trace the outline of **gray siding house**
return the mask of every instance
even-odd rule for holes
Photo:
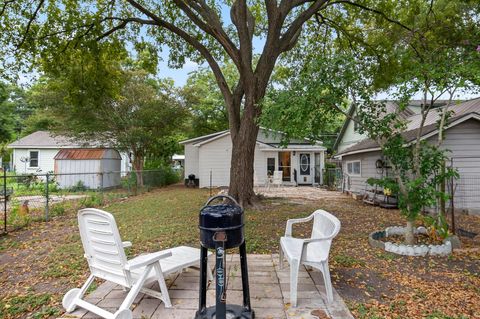
[[[480,98],[478,98],[449,107],[454,113],[446,127],[445,138],[441,148],[448,150],[449,164],[458,169],[460,177],[455,183],[454,188],[455,209],[476,213],[480,212]],[[341,160],[344,178],[343,183],[344,190],[354,193],[361,194],[365,191],[367,178],[379,178],[390,175],[388,166],[382,164],[386,160],[376,142],[365,137],[358,142],[352,143],[348,140],[353,136],[348,134],[348,122],[344,131],[336,141],[337,151],[336,158]],[[437,122],[439,114],[434,110],[429,113],[423,129],[422,138],[429,142],[436,142],[438,138]],[[408,126],[404,136],[408,142],[413,141],[420,125],[421,116],[413,110],[403,115],[408,122]],[[349,143],[354,145],[341,148]]]

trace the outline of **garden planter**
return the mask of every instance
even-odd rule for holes
[[[452,250],[452,245],[449,239],[444,240],[442,244],[436,245],[430,244],[432,245],[409,245],[402,243],[385,242],[380,239],[392,236],[399,235],[403,236],[405,232],[405,227],[399,226],[385,228],[385,231],[380,231],[372,232],[369,236],[369,242],[372,247],[382,248],[386,251],[400,255],[411,256],[415,256],[438,255],[443,256],[451,254]],[[428,230],[424,227],[419,227],[415,230],[415,234],[426,234]]]

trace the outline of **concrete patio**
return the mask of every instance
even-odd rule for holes
[[[334,290],[334,302],[326,305],[326,298],[322,275],[318,270],[308,271],[303,267],[299,275],[298,294],[298,305],[295,309],[289,305],[289,272],[288,263],[285,263],[285,268],[280,270],[278,266],[278,255],[248,255],[249,277],[252,308],[255,312],[255,318],[285,319],[302,318],[306,319],[315,318],[349,319],[353,317],[340,296]],[[173,307],[168,310],[160,300],[142,294],[138,296],[132,307],[134,318],[193,318],[198,307],[199,272],[193,268],[187,271],[169,278],[167,282]],[[87,297],[87,300],[110,311],[114,312],[121,303],[126,294],[121,287],[107,282],[101,285]],[[238,255],[231,254],[227,256],[228,278],[227,303],[239,304],[242,299],[241,276]],[[77,308],[73,313],[64,314],[62,318],[98,318],[95,314]],[[213,305],[215,301],[215,287],[212,282],[207,293],[207,306]],[[158,285],[153,284],[154,289],[158,289]]]
[[[276,186],[272,185],[269,187],[254,187],[255,193],[260,194],[265,197],[274,198],[287,198],[291,199],[312,200],[330,199],[337,200],[346,200],[350,197],[338,191],[332,191],[317,187],[307,186],[300,186],[296,187],[292,186]]]

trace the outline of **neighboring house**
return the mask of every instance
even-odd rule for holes
[[[90,142],[80,143],[64,136],[54,135],[47,131],[37,131],[14,142],[7,146],[12,149],[12,169],[18,174],[23,174],[42,173],[40,174],[53,173],[55,170],[55,157],[62,149],[78,149],[82,148],[95,149],[105,149],[96,142]],[[127,153],[120,153],[121,159],[120,171],[130,171],[130,161]]]
[[[62,149],[54,156],[55,164],[54,172],[56,175],[56,181],[60,188],[70,188],[76,186],[84,186],[89,189],[98,189],[111,188],[120,185],[121,179],[120,168],[122,159],[118,150],[103,148],[93,148],[88,149]],[[93,174],[87,174],[94,172]]]
[[[450,152],[446,153],[450,160],[448,164],[458,169],[460,177],[455,183],[456,185],[454,195],[456,208],[473,212],[480,211],[480,98],[478,98],[455,105],[449,107],[454,112],[446,127],[445,136],[442,147]],[[347,147],[340,147],[347,145],[351,142],[351,134],[343,133],[337,141],[338,151],[335,157],[341,159],[344,176],[344,190],[356,193],[363,193],[365,189],[367,178],[380,178],[391,174],[388,163],[382,153],[378,144],[373,140],[366,138]],[[431,110],[428,115],[422,131],[422,139],[436,144],[438,137],[437,122],[440,114],[435,110]],[[404,136],[407,142],[414,142],[420,125],[421,117],[416,111],[412,114],[402,115],[408,123]],[[347,122],[345,126],[350,126]]]
[[[262,128],[258,134],[254,157],[254,185],[265,185],[268,177],[273,175],[274,171],[281,171],[283,184],[288,185],[302,184],[307,185],[317,185],[322,183],[322,171],[324,167],[325,153],[326,149],[321,142],[303,139],[299,140],[291,140],[288,145],[281,147],[282,133]],[[199,187],[217,186],[228,186],[230,178],[231,156],[232,144],[229,130],[187,140],[180,142],[185,148],[185,177],[194,174],[199,181]]]

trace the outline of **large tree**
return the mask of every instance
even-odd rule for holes
[[[407,10],[401,10],[397,16],[399,24],[386,23],[382,20],[374,22],[376,27],[362,32],[362,41],[351,41],[359,32],[345,26],[337,28],[343,33],[333,41],[334,45],[326,48],[322,42],[307,40],[303,54],[312,54],[315,58],[305,60],[300,63],[299,74],[291,78],[286,85],[287,91],[282,93],[290,100],[294,98],[298,101],[286,107],[299,110],[293,113],[281,108],[273,110],[276,117],[283,119],[286,112],[290,124],[286,124],[286,130],[302,133],[299,123],[305,123],[304,118],[322,118],[329,108],[350,117],[360,125],[360,130],[378,143],[389,160],[395,179],[388,187],[394,187],[398,191],[401,209],[407,220],[406,240],[410,243],[414,241],[413,230],[416,219],[424,207],[430,207],[446,198],[444,182],[455,173],[445,168],[445,161],[448,155],[442,148],[442,141],[459,92],[479,88],[480,58],[478,47],[480,40],[480,30],[477,25],[480,18],[480,7],[477,2],[440,0],[429,2],[418,2]],[[418,129],[410,132],[416,138],[407,140],[404,134],[408,129],[408,122],[398,115],[416,95],[421,97]],[[440,109],[437,144],[428,146],[423,140],[427,117],[433,112],[437,112],[438,99],[447,98],[446,106]],[[375,100],[376,94],[390,90],[394,91],[389,97],[399,101],[399,107],[396,112],[386,113],[385,103]],[[345,101],[356,104],[356,115],[347,114],[342,106]],[[313,121],[314,129],[326,126],[321,121]],[[323,74],[330,74],[328,79],[322,78]],[[409,24],[415,28],[401,27]]]
[[[171,141],[181,128],[187,111],[180,102],[172,82],[168,80],[153,80],[144,70],[124,69],[114,71],[122,81],[115,81],[118,87],[103,95],[101,100],[95,103],[91,101],[85,102],[80,89],[66,78],[49,79],[44,87],[42,100],[57,104],[51,112],[56,121],[55,131],[80,140],[93,140],[131,154],[131,160],[135,171],[142,171],[146,159],[157,159],[171,157],[172,153],[165,154],[166,149],[171,150]],[[142,174],[137,174],[137,185],[143,185]],[[81,107],[76,105],[75,98],[83,103]]]
[[[321,13],[327,14],[331,7],[344,7],[337,12],[344,12],[349,8],[364,8],[369,12],[385,16],[379,10],[392,8],[392,1],[306,0],[267,0],[263,1],[229,0],[220,1],[206,0],[171,0],[167,1],[137,0],[116,1],[76,0],[67,2],[38,0],[34,2],[20,0],[4,2],[0,8],[0,41],[6,65],[22,56],[24,52],[34,53],[33,58],[40,56],[49,63],[59,63],[58,55],[68,50],[89,47],[94,41],[133,42],[133,47],[148,45],[153,51],[161,49],[163,44],[169,46],[171,66],[181,65],[188,58],[201,63],[206,62],[212,70],[228,111],[229,123],[233,145],[232,152],[229,193],[239,199],[242,204],[249,204],[253,197],[253,155],[259,127],[257,121],[262,112],[262,100],[277,60],[281,54],[290,50],[296,45],[305,23]],[[229,85],[220,66],[226,61],[231,61],[238,70],[238,81],[233,85]],[[345,18],[339,13],[338,19]],[[258,59],[253,58],[258,52]]]

